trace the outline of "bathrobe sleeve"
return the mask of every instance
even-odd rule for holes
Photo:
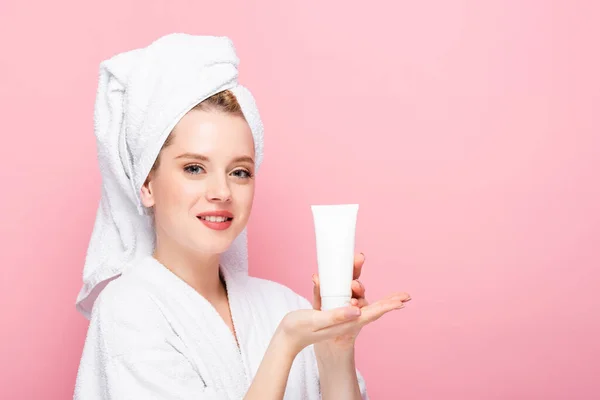
[[[110,290],[110,284],[97,299],[93,309],[75,386],[74,400],[123,400],[127,399],[162,400],[215,400],[221,398],[216,393],[207,391],[201,377],[184,355],[182,344],[169,327],[159,308],[148,294],[138,291],[126,293]]]
[[[362,400],[369,400],[366,387],[366,383],[364,378],[357,368],[356,372]],[[312,309],[313,307],[311,302],[303,296],[297,295],[299,300],[301,310],[302,309]],[[316,356],[314,356],[314,347],[310,345],[311,351],[313,354],[314,362],[316,365]],[[316,369],[318,372],[318,367]]]

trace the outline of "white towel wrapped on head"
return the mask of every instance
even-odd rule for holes
[[[197,36],[179,33],[163,36],[146,47],[118,54],[100,64],[100,74],[94,114],[94,128],[97,141],[98,159],[102,180],[102,194],[84,266],[82,287],[76,301],[77,309],[89,319],[93,303],[108,281],[118,276],[136,260],[152,252],[155,243],[151,215],[146,212],[140,200],[140,190],[165,140],[178,121],[198,103],[219,92],[228,89],[235,95],[254,136],[256,169],[261,164],[263,153],[263,127],[254,98],[249,91],[238,83],[238,59],[232,42],[228,37]],[[247,271],[246,229],[244,230],[222,257],[221,264],[232,270]]]

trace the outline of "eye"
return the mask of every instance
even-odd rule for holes
[[[252,178],[253,174],[249,171],[244,169],[239,169],[232,172],[235,176],[243,179],[247,179]]]
[[[195,164],[191,165],[189,165],[184,168],[184,170],[188,173],[193,174],[191,175],[196,175],[205,170],[204,169],[202,166]]]

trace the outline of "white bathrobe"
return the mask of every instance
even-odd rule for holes
[[[121,277],[108,283],[95,302],[77,377],[74,400],[118,399],[145,400],[160,399],[164,400],[243,399],[256,373],[269,342],[280,321],[288,311],[304,308],[313,308],[307,300],[281,284],[248,276],[245,272],[231,272],[223,268],[233,322],[239,343],[239,347],[227,325],[211,304],[191,287],[152,257],[148,256],[124,272]],[[295,359],[289,376],[284,399],[289,400],[320,399],[319,375],[313,346],[308,346]],[[357,370],[363,400],[367,398],[364,380]]]

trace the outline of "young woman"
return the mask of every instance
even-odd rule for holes
[[[99,158],[103,172],[103,196],[86,262],[100,271],[110,259],[125,259],[123,254],[141,248],[120,270],[101,274],[105,279],[89,278],[94,274],[91,267],[84,276],[89,277],[78,300],[78,308],[91,319],[76,382],[74,399],[367,399],[366,387],[354,361],[354,342],[362,327],[401,307],[411,298],[405,293],[397,293],[370,305],[365,298],[365,289],[358,279],[365,259],[361,253],[355,257],[355,280],[352,283],[353,300],[349,307],[320,312],[319,276],[313,275],[314,297],[312,304],[285,286],[248,275],[244,233],[251,211],[255,192],[256,172],[262,154],[262,125],[258,123],[254,102],[235,80],[223,78],[217,69],[203,75],[207,81],[215,78],[219,83],[194,92],[189,99],[202,99],[191,107],[173,108],[160,116],[148,112],[148,105],[142,114],[144,117],[127,120],[127,113],[137,114],[141,108],[124,106],[123,98],[117,99],[119,113],[112,113],[113,125],[102,123],[102,109],[111,99],[102,101],[101,96],[114,96],[114,86],[100,84],[96,110],[96,130],[99,138]],[[238,66],[229,39],[170,35],[150,45],[140,59],[139,53],[119,81],[128,104],[152,104],[146,99],[159,95],[162,99],[181,81],[179,75],[169,82],[170,76],[196,72],[200,81],[204,71],[220,64],[229,50],[230,64]],[[112,147],[113,167],[103,169],[103,157],[110,158],[110,146],[103,147],[103,137],[107,135],[131,135],[115,141],[126,145]],[[152,235],[152,246],[142,245],[138,232],[147,229]],[[104,64],[105,70],[115,74],[123,57]],[[114,193],[130,187],[134,196],[122,196],[120,207]],[[108,183],[120,167],[124,172],[118,175],[124,185]],[[147,91],[134,83],[137,77],[156,90]],[[134,212],[136,198],[145,212],[143,217]],[[172,59],[174,62],[157,67],[150,61]],[[122,247],[105,244],[117,235]],[[147,175],[137,164],[150,163]],[[153,73],[141,73],[139,67],[155,69]],[[122,123],[114,125],[114,115],[121,115]],[[104,254],[91,244],[102,242]],[[153,137],[143,132],[166,131]],[[146,149],[157,146],[151,158]],[[196,51],[203,56],[196,58],[187,54]],[[175,67],[197,63],[197,68]],[[104,226],[112,224],[117,228],[110,230]]]

